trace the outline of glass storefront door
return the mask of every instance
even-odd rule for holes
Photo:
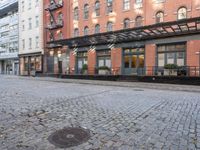
[[[123,68],[123,73],[127,75],[141,75],[144,71],[145,59],[144,48],[136,48],[134,49],[125,49],[123,55],[124,67],[123,65],[124,70]]]

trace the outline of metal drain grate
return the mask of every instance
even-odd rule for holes
[[[83,143],[88,141],[90,137],[90,133],[89,130],[88,130],[81,128],[76,128],[68,127],[70,128],[65,128],[61,130],[56,131],[56,132],[49,136],[48,141],[49,139],[49,142],[57,147],[62,148],[67,148],[79,145]]]

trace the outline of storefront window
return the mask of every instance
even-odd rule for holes
[[[144,66],[144,50],[146,49],[142,48],[133,48],[131,49],[125,49],[124,52],[124,68],[143,68]]]
[[[175,44],[173,45],[166,45],[158,46],[158,66],[162,67],[166,64],[175,64],[179,66],[184,66],[185,64],[185,57],[186,45],[184,44]]]
[[[129,68],[129,63],[130,65],[129,60],[129,56],[124,56],[124,66],[125,68]]]
[[[42,64],[41,60],[42,62],[41,57],[42,56],[38,56],[37,58],[36,56],[35,63],[35,67],[36,71],[41,71],[42,69],[42,65],[40,64]]]
[[[111,68],[111,51],[109,50],[104,50],[102,51],[98,51],[97,53],[98,67],[106,66],[110,68]]]
[[[77,61],[78,69],[79,71],[84,67],[82,66],[88,63],[87,60],[88,53],[86,52],[78,52],[77,55]]]

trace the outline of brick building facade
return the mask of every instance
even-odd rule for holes
[[[62,19],[67,23],[64,30],[63,38],[51,42],[49,42],[55,46],[63,45],[69,52],[69,66],[68,64],[69,73],[74,74],[84,74],[85,66],[87,65],[85,73],[92,74],[109,74],[142,75],[163,74],[163,68],[168,64],[174,64],[180,67],[185,67],[188,71],[186,73],[195,73],[195,75],[199,75],[199,71],[194,71],[199,69],[199,58],[197,53],[200,49],[200,36],[199,32],[200,28],[199,24],[200,10],[200,1],[196,0],[177,0],[176,3],[172,0],[106,0],[108,1],[98,0],[85,1],[79,0],[70,0],[65,2],[68,12],[64,9],[63,15],[67,17]],[[55,11],[58,15],[59,10]]]
[[[69,19],[70,21],[69,14],[69,1],[67,0],[44,0],[44,28],[44,41],[45,45],[44,46],[45,50],[44,65],[44,73],[52,74],[63,73],[67,73],[69,69],[69,54],[67,50],[67,46],[63,46],[59,44],[54,44],[54,41],[65,39],[69,38]],[[51,42],[51,44],[48,43]]]

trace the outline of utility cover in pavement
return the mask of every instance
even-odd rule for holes
[[[50,135],[48,139],[50,143],[51,143],[57,147],[62,148],[67,148],[79,145],[83,143],[88,141],[90,137],[90,133],[89,130],[88,130],[81,128],[77,128],[67,127],[69,128],[65,128],[61,130],[56,131],[56,132],[51,135]]]

